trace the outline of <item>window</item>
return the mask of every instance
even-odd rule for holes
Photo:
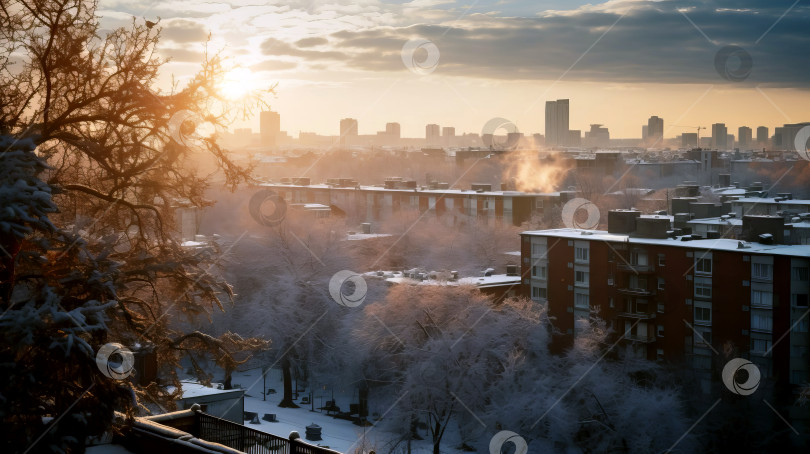
[[[666,262],[666,258],[665,254],[658,254],[658,266],[665,266]]]
[[[589,272],[585,271],[575,271],[575,283],[580,284],[587,285],[589,282]]]
[[[648,265],[648,260],[646,252],[642,251],[632,251],[630,257],[632,265],[640,266],[644,266]]]
[[[637,275],[630,275],[629,277],[628,284],[630,289],[638,290],[642,290],[647,291],[647,276]]]
[[[587,294],[586,294],[579,293],[575,294],[575,305],[576,307],[585,308],[589,308],[589,295]]]
[[[695,311],[694,319],[696,323],[711,323],[711,308],[705,307],[695,307],[694,311]]]
[[[609,307],[611,308],[615,308],[615,303],[613,297],[609,297]]]
[[[614,284],[614,275],[612,274],[608,274],[607,281],[607,285],[609,286],[613,286]]]
[[[794,328],[793,326],[793,331],[797,333],[806,333],[810,327],[810,319],[809,321],[807,317],[805,317],[796,322]]]
[[[660,278],[657,278],[657,286],[658,290],[665,290],[665,280],[666,279],[658,277]]]
[[[771,292],[756,290],[752,290],[752,297],[751,304],[752,306],[772,308],[773,306],[773,295]]]
[[[712,258],[709,256],[704,256],[702,257],[695,257],[695,272],[699,274],[712,274]]]
[[[665,305],[663,302],[659,302],[658,305],[658,309],[657,309],[659,313],[664,313],[665,309]]]
[[[751,324],[752,330],[767,332],[771,332],[773,322],[772,315],[768,313],[759,312],[757,313],[752,313]]]
[[[660,337],[664,337],[664,326],[662,325],[657,325],[657,336]]]
[[[586,262],[589,260],[589,249],[584,247],[575,247],[575,258],[577,261],[581,261]]]
[[[534,265],[536,266],[532,266],[532,276],[538,278],[543,279],[547,279],[546,275],[547,267],[545,266],[540,266]]]
[[[545,244],[541,244],[533,243],[532,246],[532,255],[534,256],[541,257],[545,257],[546,253],[546,246]]]
[[[791,384],[798,385],[806,383],[808,380],[808,374],[806,370],[793,370],[791,373]]]
[[[695,331],[696,334],[694,339],[697,346],[701,346],[712,345],[712,333],[710,328],[696,328]]]
[[[752,339],[752,348],[751,346],[752,351],[759,353],[765,353],[771,349],[772,341],[765,339]]]
[[[752,271],[752,278],[762,280],[772,280],[773,276],[773,267],[771,264],[759,263],[754,263]]]
[[[804,308],[808,307],[808,294],[791,294],[791,303],[793,307],[799,307]]]
[[[532,298],[535,299],[543,299],[547,298],[547,289],[542,287],[532,287]]]
[[[807,358],[808,356],[808,346],[793,345],[792,347],[791,345],[791,357],[800,358]]]
[[[694,283],[694,292],[696,297],[708,298],[712,298],[712,283],[710,278],[695,278]]]
[[[808,267],[792,267],[792,280],[797,281],[808,281],[810,278],[810,271]]]
[[[663,361],[664,359],[664,350],[662,349],[657,349],[656,356],[657,361]]]

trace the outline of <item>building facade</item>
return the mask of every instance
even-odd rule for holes
[[[645,227],[636,214],[631,214],[609,226],[608,231],[588,231],[564,229],[523,232],[522,237],[522,259],[523,293],[534,300],[548,305],[548,312],[560,333],[558,345],[569,345],[579,328],[596,314],[613,330],[616,340],[630,346],[633,353],[645,359],[690,364],[695,371],[708,373],[728,359],[720,352],[748,358],[758,366],[764,376],[772,377],[778,382],[797,385],[808,381],[810,335],[808,331],[808,306],[810,247],[752,243],[723,239],[685,241],[673,238],[648,238],[658,229]],[[642,234],[632,226],[637,221]]]

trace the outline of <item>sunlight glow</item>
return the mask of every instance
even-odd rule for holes
[[[258,81],[256,75],[247,68],[238,67],[228,71],[224,76],[218,88],[219,93],[228,100],[240,100],[258,88]]]

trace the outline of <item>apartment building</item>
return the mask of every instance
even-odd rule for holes
[[[432,183],[427,186],[418,186],[416,181],[399,178],[388,178],[383,186],[361,186],[353,179],[329,179],[326,184],[310,184],[309,178],[294,178],[278,184],[265,184],[261,185],[275,191],[290,204],[319,204],[331,207],[333,214],[342,215],[355,222],[382,222],[401,210],[413,210],[435,218],[444,217],[460,222],[472,220],[503,223],[519,226],[550,207],[562,204],[575,197],[575,192],[533,193],[504,190],[493,190],[491,184],[472,184],[470,189],[451,189],[447,183]]]
[[[725,360],[728,354],[748,358],[759,366],[763,376],[770,376],[780,383],[796,385],[808,382],[810,336],[808,328],[808,292],[810,288],[810,246],[773,244],[773,236],[756,231],[760,243],[725,239],[699,239],[693,235],[674,237],[666,220],[640,215],[638,211],[618,210],[609,212],[608,231],[562,229],[522,232],[522,293],[546,305],[561,335],[555,340],[559,349],[571,344],[579,328],[597,313],[613,331],[616,340],[630,346],[635,355],[652,360],[690,364],[695,370],[709,373]]]

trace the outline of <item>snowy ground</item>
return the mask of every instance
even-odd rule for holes
[[[255,412],[259,414],[260,424],[251,424],[246,420],[245,426],[281,437],[288,437],[291,431],[297,431],[303,439],[306,426],[314,423],[322,427],[322,441],[308,443],[318,444],[347,454],[375,450],[379,454],[389,451],[383,448],[398,436],[372,426],[363,428],[348,421],[334,418],[318,410],[327,400],[332,400],[332,389],[328,386],[315,389],[314,395],[315,411],[311,410],[312,406],[300,404],[300,397],[308,395],[309,389],[304,393],[300,393],[297,402],[302,408],[294,409],[278,407],[283,389],[280,370],[272,370],[267,374],[266,381],[267,388],[274,388],[278,393],[266,395],[266,401],[262,400],[262,378],[260,369],[254,369],[242,372],[235,372],[232,383],[241,385],[246,390],[245,403],[245,411]],[[348,409],[350,403],[356,403],[358,399],[351,389],[345,390],[334,388],[334,399],[343,412]],[[413,454],[432,452],[432,445],[426,441],[413,441],[411,450]],[[452,454],[462,453],[451,447],[451,443],[443,441],[442,452]],[[278,422],[272,423],[260,419],[266,413],[272,413],[277,415]],[[426,438],[425,432],[419,434]],[[365,433],[365,450],[363,444]]]

